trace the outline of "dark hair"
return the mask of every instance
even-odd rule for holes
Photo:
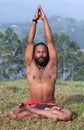
[[[33,55],[35,51],[35,48],[40,45],[44,45],[46,47],[48,55],[49,55],[49,53],[48,48],[46,44],[42,42],[38,42],[40,43],[36,43],[34,46],[34,48]]]

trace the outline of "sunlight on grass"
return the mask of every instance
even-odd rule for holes
[[[30,96],[29,91],[28,83],[27,83],[26,79],[19,79],[19,80],[3,82],[0,82],[0,130],[83,130],[84,126],[84,82],[76,81],[78,82],[64,81],[57,81],[56,86],[55,93],[55,97],[65,108],[70,109],[73,113],[75,118],[71,121],[65,122],[63,121],[61,122],[49,119],[38,119],[22,121],[10,120],[7,116],[8,111],[12,108],[17,106],[20,102],[24,101]]]

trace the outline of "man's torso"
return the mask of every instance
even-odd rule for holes
[[[49,63],[45,66],[47,67],[41,68],[40,68],[36,65],[34,61],[32,61],[31,65],[27,67],[27,78],[30,88],[30,90],[31,98],[35,99],[39,101],[46,101],[54,99],[54,95],[55,83],[57,75],[57,69],[55,64],[53,64],[50,60]]]

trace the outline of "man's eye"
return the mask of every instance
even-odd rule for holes
[[[47,53],[45,50],[43,53]]]
[[[38,53],[40,53],[40,51],[35,52]]]

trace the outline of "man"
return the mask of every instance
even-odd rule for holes
[[[27,78],[30,88],[30,94],[31,98],[26,101],[26,103],[22,103],[17,107],[13,109],[9,112],[9,117],[15,119],[19,120],[20,119],[29,119],[42,117],[45,118],[52,118],[58,120],[62,120],[67,121],[72,119],[72,112],[55,103],[54,94],[55,88],[55,84],[57,77],[57,52],[54,45],[51,31],[46,17],[40,5],[39,5],[32,21],[32,22],[28,36],[26,52],[25,53],[25,59],[27,71],[26,74],[27,74]],[[34,43],[33,45],[35,35],[37,22],[40,18],[43,22],[45,34],[46,35],[47,45],[43,43],[39,43],[34,46]]]

